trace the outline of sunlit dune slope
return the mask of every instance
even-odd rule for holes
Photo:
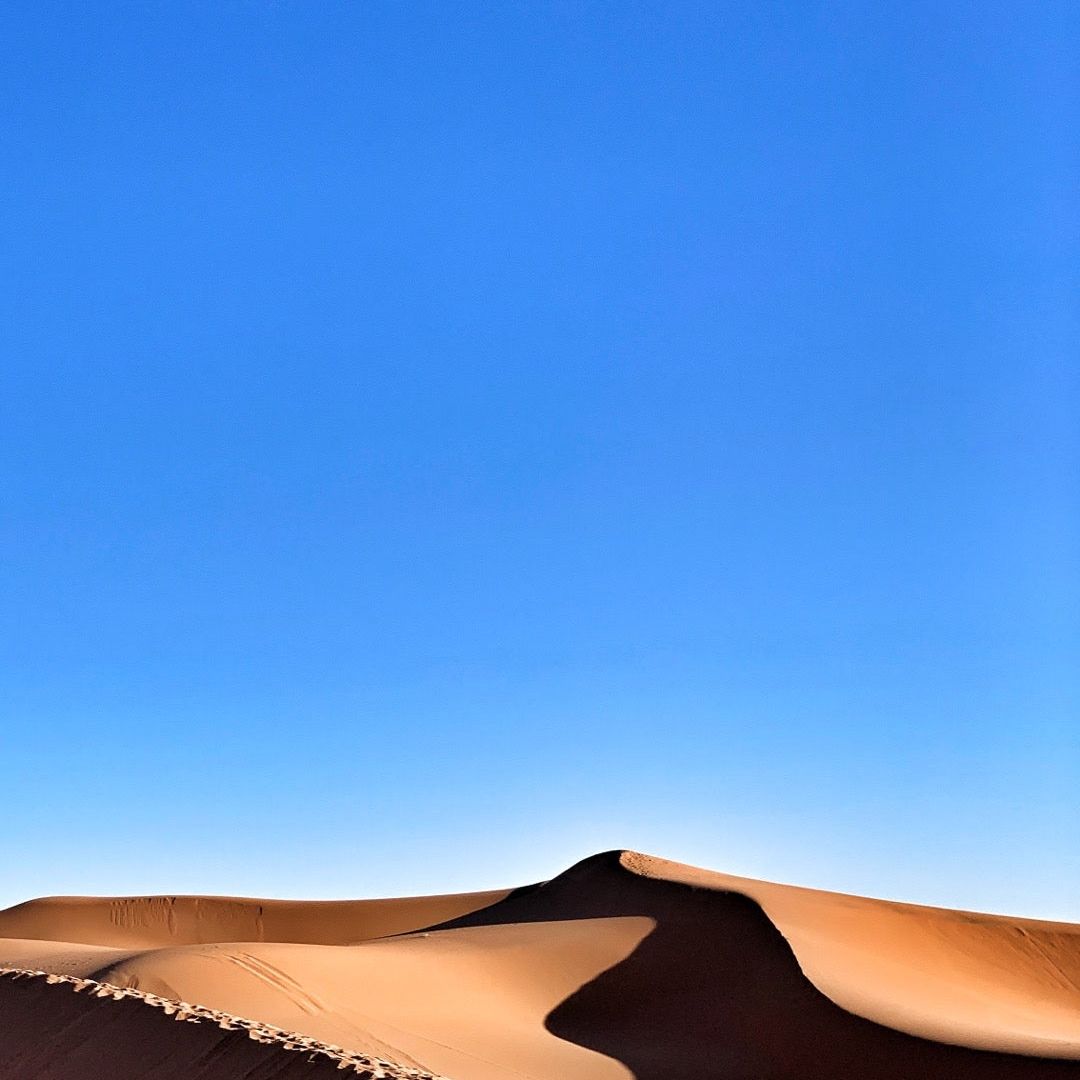
[[[507,896],[507,890],[375,900],[303,901],[201,896],[98,897],[51,897],[29,901],[0,912],[0,937],[74,942],[123,949],[137,949],[231,941],[268,941],[316,944],[348,944],[414,930],[487,906]]]

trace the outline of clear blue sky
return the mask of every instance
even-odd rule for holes
[[[1,18],[2,235],[0,468],[0,903],[40,893],[173,891],[338,896],[481,887],[540,878],[597,849],[624,845],[751,875],[943,904],[1080,919],[1080,398],[1077,8],[1069,3],[12,3]]]

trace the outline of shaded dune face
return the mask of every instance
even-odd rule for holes
[[[591,857],[546,883],[508,891],[386,901],[297,902],[187,897],[40,900],[0,913],[0,964],[63,972],[253,1020],[372,1059],[396,1063],[388,1077],[426,1072],[463,1080],[1080,1080],[1080,927],[902,905],[735,878],[616,850]],[[249,1061],[243,1035],[204,1024],[174,1023],[153,1008],[0,978],[0,1080],[135,1080],[136,1076],[222,1080],[303,1076],[328,1066],[293,1050],[257,1044]]]

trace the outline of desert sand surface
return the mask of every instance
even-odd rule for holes
[[[0,1076],[4,1080],[133,1080],[138,1077],[218,1080],[358,1075],[417,1080],[855,1080],[1030,1080],[1080,1077],[1080,926],[923,907],[736,878],[624,850],[592,856],[546,882],[512,890],[395,900],[293,901],[208,897],[50,898],[0,911]]]

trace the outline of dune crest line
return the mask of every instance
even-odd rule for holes
[[[0,968],[0,979],[13,981],[40,980],[50,986],[66,986],[73,992],[114,1001],[134,1001],[158,1010],[175,1021],[197,1024],[206,1021],[224,1031],[245,1033],[248,1039],[285,1052],[297,1052],[306,1056],[309,1062],[317,1062],[322,1059],[334,1066],[334,1070],[357,1076],[361,1080],[449,1080],[440,1075],[360,1054],[258,1021],[236,1016],[189,1002],[173,1000],[135,989],[115,986],[90,979],[20,968]]]

